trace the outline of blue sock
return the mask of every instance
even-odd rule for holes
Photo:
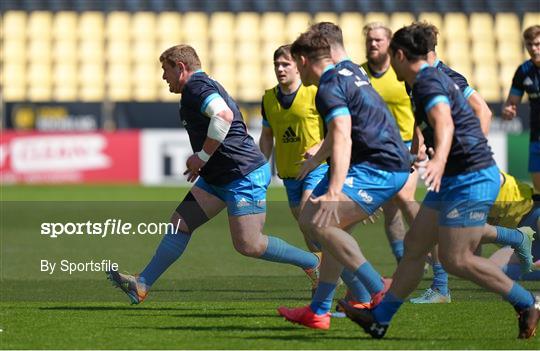
[[[272,236],[268,236],[268,243],[265,253],[258,258],[273,262],[288,263],[300,267],[303,269],[311,269],[317,267],[319,263],[319,258],[314,254],[291,245],[279,238]]]
[[[312,299],[312,303],[310,304],[310,308],[314,313],[319,315],[324,314],[330,311],[332,304],[333,299],[336,288],[336,284],[329,283],[320,281],[316,289],[315,293]]]
[[[353,300],[357,302],[364,302],[366,303],[371,301],[371,296],[369,292],[361,282],[350,270],[344,269],[341,275],[342,279],[352,294],[353,296]]]
[[[395,240],[397,241],[393,241],[390,243],[392,251],[398,263],[400,263],[399,262],[403,256],[404,249],[403,240]]]
[[[385,324],[385,325],[389,324],[391,320],[394,315],[398,310],[404,301],[398,298],[391,293],[386,293],[383,299],[380,304],[375,307],[372,312],[374,316],[376,321],[381,324]]]
[[[497,235],[496,240],[496,244],[507,245],[514,247],[519,246],[522,242],[524,238],[524,234],[518,230],[504,227],[496,226]]]
[[[365,263],[361,264],[358,268],[354,273],[355,275],[365,287],[371,295],[379,292],[384,289],[384,285],[382,279],[380,275],[372,266],[367,260]]]
[[[504,298],[513,305],[516,309],[521,310],[528,308],[534,304],[534,298],[532,294],[520,285],[515,282],[507,296]]]
[[[152,285],[166,270],[172,264],[182,255],[190,239],[191,235],[181,232],[176,233],[178,234],[168,233],[164,236],[157,249],[152,259],[140,275],[140,277],[144,279],[147,285]]]
[[[432,266],[434,275],[433,280],[431,287],[433,289],[437,289],[440,293],[444,295],[448,295],[448,275],[440,263],[434,263]]]

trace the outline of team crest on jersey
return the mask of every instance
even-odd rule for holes
[[[523,81],[523,85],[526,86],[532,86],[534,84],[531,78],[529,77],[525,77],[527,78]]]
[[[301,140],[300,139],[294,131],[291,126],[289,126],[284,133],[282,137],[282,142],[285,143],[291,143],[298,142]]]
[[[337,72],[341,75],[345,76],[349,76],[354,75],[352,74],[354,73],[349,70],[345,68],[344,68]]]
[[[345,185],[352,188],[353,187],[353,183],[354,179],[353,177],[347,177],[345,180],[344,185]]]
[[[455,219],[459,217],[460,215],[459,210],[458,212],[457,208],[454,208],[453,210],[449,212],[446,216],[446,218],[451,219]]]

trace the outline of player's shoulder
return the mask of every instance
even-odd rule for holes
[[[264,100],[270,99],[276,96],[277,87],[278,87],[277,85],[271,88],[265,89],[262,99]]]
[[[518,72],[519,70],[522,74],[526,74],[534,68],[534,63],[530,59],[525,61],[518,67]]]

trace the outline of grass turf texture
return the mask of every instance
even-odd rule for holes
[[[138,272],[152,255],[160,239],[158,235],[108,236],[104,238],[83,236],[50,238],[39,235],[39,224],[44,221],[59,222],[122,218],[133,222],[165,221],[187,189],[169,188],[148,188],[123,186],[6,186],[2,187],[1,232],[0,349],[95,349],[365,349],[539,349],[539,337],[528,341],[517,341],[517,322],[512,308],[498,297],[462,280],[450,279],[453,303],[446,305],[419,305],[405,304],[394,320],[386,338],[378,341],[369,338],[347,319],[333,319],[331,331],[317,331],[290,324],[276,314],[278,305],[299,306],[307,304],[310,296],[308,280],[298,268],[246,258],[233,251],[224,213],[198,230],[182,258],[155,284],[147,300],[139,306],[129,306],[127,297],[109,285],[103,273],[93,272],[69,274],[59,272],[49,275],[40,271],[40,259],[56,261],[63,259],[80,262],[107,258],[119,263],[121,271]],[[356,227],[355,234],[367,257],[384,275],[391,275],[395,266],[380,220],[376,224]],[[271,189],[266,233],[275,234],[303,248],[303,240],[288,210],[283,189]],[[422,282],[416,295],[430,284],[430,273]],[[537,291],[540,287],[538,282],[529,282],[524,285]],[[495,249],[488,246],[486,253]],[[341,287],[337,297],[344,293]]]

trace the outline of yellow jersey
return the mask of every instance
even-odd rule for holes
[[[380,76],[374,76],[366,61],[365,63],[361,65],[366,72],[374,89],[379,93],[391,112],[395,119],[399,128],[402,139],[407,142],[412,140],[413,135],[414,123],[415,122],[410,99],[406,91],[404,82],[398,81],[396,74],[391,66]]]
[[[278,86],[271,89],[266,90],[262,102],[264,113],[263,125],[271,128],[275,139],[275,160],[278,174],[280,178],[295,178],[298,174],[300,167],[299,161],[303,160],[303,156],[308,149],[321,142],[324,137],[323,121],[316,109],[315,102],[315,96],[317,92],[317,86],[311,86],[307,87],[302,84],[297,91],[293,101],[289,108],[284,108],[278,100],[277,96],[278,92]]]
[[[512,228],[516,228],[523,217],[532,209],[534,202],[532,198],[533,194],[533,189],[528,185],[519,181],[512,176],[504,172],[501,172],[504,178],[503,183],[501,187],[497,198],[488,215],[488,224],[497,225]]]

